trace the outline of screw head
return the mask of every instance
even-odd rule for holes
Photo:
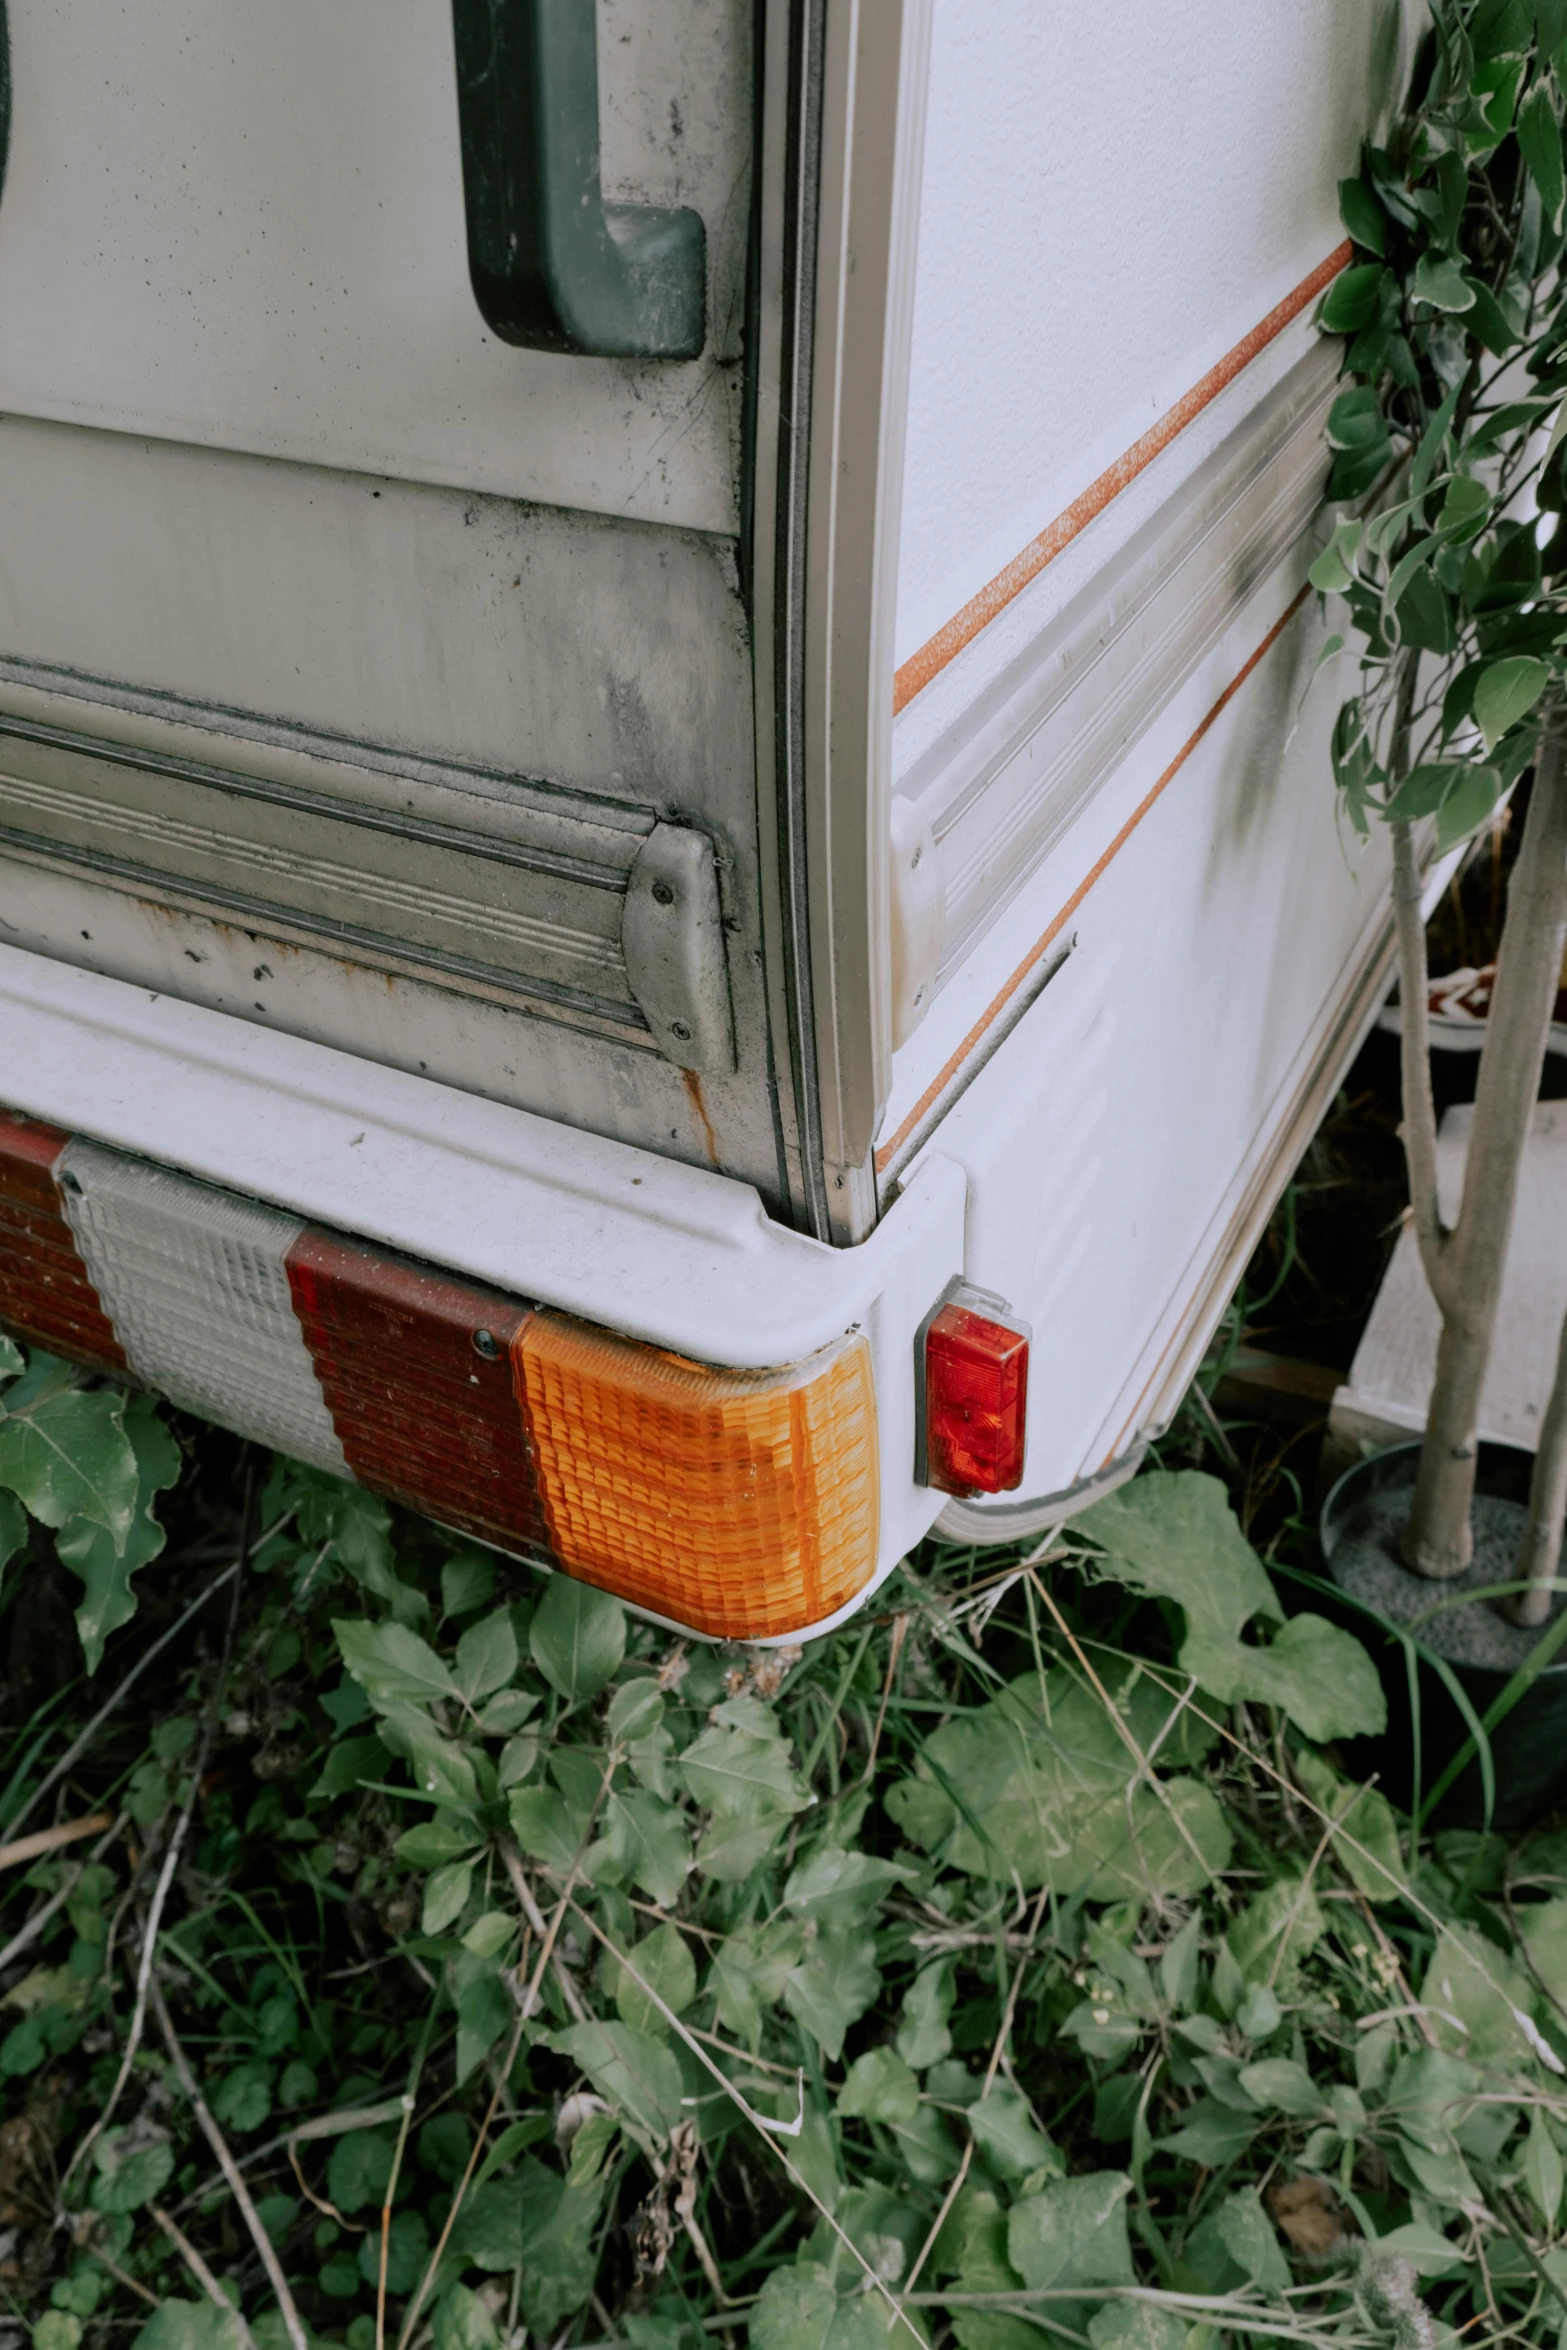
[[[685,1043],[691,1040],[692,1031],[688,1025],[679,1021],[674,1021],[670,1023],[672,1035],[679,1041]]]
[[[473,1349],[484,1359],[490,1361],[498,1359],[502,1350],[499,1342],[493,1333],[486,1327],[481,1326],[473,1331],[472,1338]]]
[[[671,885],[664,881],[654,881],[652,888],[652,896],[657,904],[667,906],[674,902],[675,893]]]

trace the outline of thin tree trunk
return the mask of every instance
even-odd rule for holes
[[[1567,926],[1567,774],[1560,735],[1553,723],[1543,744],[1512,882],[1479,1075],[1460,1217],[1443,1255],[1448,1289],[1438,1359],[1412,1513],[1401,1544],[1407,1564],[1429,1577],[1446,1578],[1464,1572],[1473,1554],[1469,1515],[1475,1479],[1480,1391],[1489,1362],[1523,1153],[1539,1085]]]
[[[1400,1001],[1402,1118],[1400,1130],[1409,1178],[1413,1221],[1426,1278],[1440,1305],[1446,1302],[1449,1235],[1441,1223],[1437,1187],[1436,1124],[1430,1062],[1429,1027],[1429,983],[1422,878],[1415,853],[1411,825],[1397,821],[1393,825],[1393,897],[1398,948]]]
[[[1554,1382],[1543,1420],[1531,1484],[1528,1526],[1517,1558],[1516,1575],[1528,1587],[1511,1603],[1514,1620],[1523,1628],[1542,1627],[1549,1619],[1555,1594],[1552,1588],[1559,1564],[1567,1505],[1567,1320],[1563,1319]]]

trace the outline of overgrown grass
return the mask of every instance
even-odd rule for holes
[[[1557,2248],[1567,2130],[1567,1849],[1545,1831],[1514,1852],[1487,1835],[1424,1839],[1341,1773],[1332,1724],[1359,1726],[1346,1649],[1291,1679],[1291,1642],[1212,1481],[1163,1469],[1139,1481],[1141,1517],[1101,1517],[1042,1557],[926,1547],[849,1627],[801,1655],[685,1646],[584,1589],[471,1550],[314,1475],[261,1461],[248,1472],[210,1436],[208,1467],[169,1496],[175,1536],[90,1682],[63,1661],[70,1597],[42,1530],[10,1572],[11,1722],[0,1838],[103,1821],[0,1877],[0,2285],[12,2327],[47,2350],[133,2338],[150,2350],[274,2350],[286,2341],[493,2350],[498,2343],[696,2350],[701,2339],[861,2350],[899,2334],[979,2350],[1085,2340],[1103,2350],[1219,2341],[1554,2343],[1567,2315],[1567,2255]],[[48,1778],[95,1712],[101,1721],[61,1776]]]

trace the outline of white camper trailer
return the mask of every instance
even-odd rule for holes
[[[1266,1215],[1387,988],[1385,844],[1341,835],[1326,754],[1337,680],[1307,695],[1322,626],[1306,584],[1338,355],[1313,313],[1347,256],[1335,191],[1406,82],[1417,12],[1392,0],[1124,0],[1106,16],[1036,0],[753,0],[204,0],[6,0],[10,106],[0,251],[0,1324],[707,1635],[790,1638],[848,1613],[932,1525],[974,1541],[1025,1533],[1128,1466],[1176,1405]]]

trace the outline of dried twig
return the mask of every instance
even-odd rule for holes
[[[154,2204],[151,2209],[153,2219],[167,2237],[199,2286],[211,2302],[235,2320],[246,2350],[256,2350],[254,2336],[241,2310],[226,2296],[212,2271],[169,2214]]]
[[[910,1617],[908,1611],[899,1611],[893,1617],[892,1634],[884,1683],[863,1775],[859,1783],[862,1788],[870,1786],[873,1779],[877,1755],[899,1660],[908,1632]]]
[[[88,1817],[54,1827],[0,1846],[0,1871],[32,1860],[46,1853],[100,1832],[112,1826],[114,1814],[100,1811]]]
[[[536,2010],[543,1977],[554,1956],[557,1939],[567,1913],[582,1859],[590,1841],[613,1774],[613,1761],[604,1770],[599,1790],[580,1837],[559,1901],[543,1933],[533,1975],[520,1998],[518,2018],[475,2141],[440,2234],[406,2314],[396,2350],[408,2350],[415,2327],[466,2194],[515,2059],[528,2016]]]
[[[309,2350],[308,2338],[274,2248],[232,2154],[201,2093],[154,1974],[150,1979],[150,2002],[159,2023],[177,2075],[199,2125],[210,2144],[269,2279],[294,2350]]]
[[[122,1813],[115,1819],[84,1862],[74,1865],[54,1893],[23,1925],[13,1937],[0,1951],[0,1971],[4,1970],[33,1942],[72,1895],[86,1867],[97,1862],[126,1826],[126,1815]]]
[[[878,2293],[890,2312],[920,2339],[882,2279],[778,2141],[779,2124],[756,2112],[750,2103],[696,2039],[628,1955],[623,1952],[590,1914],[573,1900],[569,1904],[582,1925],[613,1956],[744,2117],[754,2127],[795,2184],[805,2194],[862,2273],[866,2290]],[[790,2134],[798,2130],[799,2124],[786,2125]]]
[[[131,2071],[143,2034],[161,1918],[198,1795],[227,1681],[228,1666],[237,1624],[240,1584],[234,1582],[222,1661],[205,1713],[200,1742],[190,1771],[186,1792],[143,1925],[134,2007],[118,2071],[104,2107],[74,2151],[61,2192],[109,2123]],[[242,1568],[249,1555],[253,1480],[247,1477],[241,1552],[235,1569]]]
[[[68,1773],[102,1727],[154,1661],[219,1591],[240,1575],[249,1553],[249,1549],[218,1575],[128,1671],[119,1685],[33,1792],[9,1824],[13,1830],[19,1828],[49,1791]],[[259,1549],[287,1523],[291,1510],[260,1535],[249,1547]]]
[[[502,1861],[528,1926],[541,1943],[547,1938],[548,1928],[516,1849],[509,1844],[502,1844],[500,1848]],[[591,2019],[564,1959],[551,1945],[551,1971],[569,2011],[575,2021],[584,2022]]]

